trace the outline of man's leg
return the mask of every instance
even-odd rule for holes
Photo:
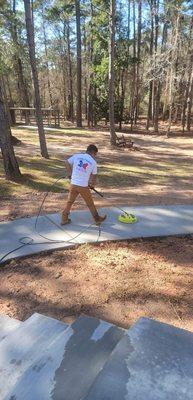
[[[81,196],[84,200],[90,211],[94,219],[98,216],[98,213],[93,200],[90,190],[88,187],[79,187],[79,192]]]
[[[69,219],[68,216],[69,214],[72,206],[76,199],[79,194],[79,193],[76,188],[75,188],[72,184],[69,192],[67,201],[66,206],[62,213],[62,219],[61,224],[64,224],[71,221]]]
[[[99,223],[103,222],[106,218],[106,216],[103,217],[99,216],[99,215],[94,203],[90,190],[88,187],[79,187],[79,189],[78,189],[80,194],[84,200],[90,211],[95,221],[95,222]]]

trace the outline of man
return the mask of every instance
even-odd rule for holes
[[[69,215],[71,208],[77,197],[79,193],[84,200],[90,211],[96,223],[100,224],[106,219],[106,215],[102,216],[99,215],[94,203],[91,193],[90,188],[94,188],[96,184],[97,174],[97,164],[95,160],[98,152],[98,148],[95,145],[91,144],[87,147],[86,153],[75,154],[66,161],[65,162],[67,173],[68,178],[71,179],[71,186],[66,206],[62,214],[61,226],[71,222]]]

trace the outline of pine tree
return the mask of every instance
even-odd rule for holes
[[[29,54],[33,80],[35,95],[35,101],[36,115],[40,145],[41,155],[45,158],[49,158],[46,142],[44,129],[43,125],[43,121],[41,108],[41,104],[39,86],[38,75],[36,63],[35,47],[34,34],[34,29],[32,11],[32,7],[33,3],[31,3],[31,0],[24,0],[26,25],[27,35],[29,50]]]
[[[2,90],[2,83],[0,78],[0,144],[2,155],[4,169],[6,178],[10,180],[14,180],[19,178],[22,176],[21,175],[17,160],[15,156],[14,150],[11,139],[11,132],[9,123],[4,104]]]
[[[116,5],[115,0],[110,0],[110,4],[109,23],[109,111],[110,133],[110,140],[112,145],[116,145],[115,120],[114,115],[114,97],[115,81],[114,60],[115,35],[115,9]]]

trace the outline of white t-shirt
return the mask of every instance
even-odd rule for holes
[[[88,187],[89,179],[91,174],[96,175],[97,173],[97,164],[95,160],[89,154],[85,153],[79,153],[81,154],[76,154],[72,156],[68,159],[69,164],[72,166],[72,169],[71,184],[80,186],[84,187]]]

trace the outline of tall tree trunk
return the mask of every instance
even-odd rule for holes
[[[81,41],[81,36],[80,17],[80,0],[75,0],[76,10],[76,21],[77,41],[77,98],[76,117],[76,121],[77,127],[82,127],[82,70]]]
[[[127,49],[128,59],[130,58],[130,54],[131,38],[131,0],[128,0],[128,15],[127,32],[127,36],[128,44]],[[130,96],[129,103],[130,103],[129,110],[130,115],[131,113],[131,101],[132,93],[131,78],[129,84],[130,92]],[[132,67],[130,67],[127,71],[128,73],[126,74],[127,78],[127,80],[129,76],[130,78],[131,70],[132,72]],[[126,87],[125,85],[125,89],[126,89]],[[127,82],[125,84],[126,86],[126,84]]]
[[[92,23],[93,17],[93,7],[92,0],[90,5],[91,7],[91,31],[90,35],[89,52],[89,82],[88,101],[88,127],[93,126],[93,90],[94,92],[93,83],[93,33],[92,31],[93,27]]]
[[[116,145],[115,120],[114,119],[114,96],[115,82],[114,61],[115,36],[115,9],[116,5],[115,0],[110,0],[110,5],[109,26],[109,111],[110,133],[110,141],[112,145]]]
[[[120,111],[119,126],[120,131],[122,128],[123,115],[124,109],[125,98],[126,84],[126,75],[127,71],[124,69],[121,70],[120,83],[121,88],[120,101]]]
[[[190,64],[188,62],[187,69],[187,81],[184,89],[183,98],[182,110],[181,117],[181,121],[183,132],[184,134],[185,129],[187,113],[188,97],[190,85],[191,77],[191,73],[192,73]]]
[[[51,90],[50,73],[49,69],[48,56],[47,39],[46,31],[45,20],[44,8],[44,4],[42,3],[41,7],[43,28],[44,45],[45,51],[45,62],[47,73],[47,80],[48,90],[50,102],[50,106],[53,107],[52,91]]]
[[[191,119],[191,107],[192,99],[191,101],[192,92],[193,88],[191,89],[193,77],[192,78],[193,72],[193,47],[192,42],[193,22],[193,16],[190,21],[189,35],[188,44],[188,53],[189,59],[187,63],[186,72],[187,79],[186,86],[184,92],[184,99],[183,103],[181,121],[182,121],[183,133],[185,129],[185,124],[187,129],[189,131],[190,131]]]
[[[191,115],[193,100],[193,67],[192,65],[192,69],[191,76],[189,86],[188,94],[187,105],[187,112],[186,123],[186,127],[187,131],[190,131],[191,129],[191,124],[192,120],[191,119],[192,115]]]
[[[14,110],[10,110],[11,107],[14,107],[14,103],[13,99],[10,85],[8,73],[7,75],[6,73],[5,77],[6,81],[5,84],[7,88],[8,92],[8,103],[10,116],[11,120],[10,125],[13,126],[16,124],[16,119],[15,112]]]
[[[175,70],[178,53],[178,49],[179,31],[180,19],[180,15],[179,11],[177,11],[176,18],[176,23],[172,38],[172,46],[171,59],[170,66],[169,85],[168,99],[169,107],[169,115],[168,120],[167,135],[168,137],[171,129],[172,118],[173,104],[174,88]]]
[[[133,0],[133,58],[134,60],[133,65],[132,82],[131,99],[130,112],[132,124],[133,124],[133,120],[135,119],[135,108],[136,90],[136,21],[135,4],[135,0]],[[131,126],[132,128],[132,125]]]
[[[159,79],[159,81],[157,87],[155,103],[156,102],[155,106],[156,112],[154,123],[156,133],[157,132],[159,131],[158,121],[160,109],[160,103],[162,88],[162,84]],[[167,40],[168,24],[167,20],[164,24],[162,34],[161,52],[162,55],[164,51],[166,46]]]
[[[73,123],[74,119],[74,105],[73,86],[72,68],[71,53],[70,32],[70,25],[69,20],[68,18],[66,23],[67,25],[67,55],[68,73],[68,112],[67,116],[68,120],[72,121]]]
[[[172,67],[170,73],[169,90],[168,94],[169,102],[169,111],[168,124],[167,131],[167,135],[168,137],[171,129],[172,117],[173,101],[173,81],[174,77],[173,76],[173,71]]]
[[[64,36],[63,41],[61,36],[59,33],[60,51],[60,61],[59,70],[61,67],[62,71],[62,83],[61,94],[61,98],[63,98],[63,109],[64,121],[67,117],[67,103],[66,92],[67,94],[66,85],[66,81],[67,69],[66,70],[67,61],[66,63],[67,55],[64,43],[65,43],[66,39],[65,32],[65,28],[64,30]]]
[[[89,87],[88,96],[88,117],[87,115],[88,119],[88,127],[94,126],[93,125],[93,90],[92,79],[93,77],[91,72],[90,77]]]
[[[151,79],[149,86],[149,98],[148,109],[146,127],[147,131],[149,130],[150,122],[152,119],[152,109],[153,91],[153,82]],[[151,33],[150,44],[150,48],[149,53],[151,59],[153,55],[154,31],[154,26],[153,9],[153,0],[151,0],[150,4],[151,20]]]
[[[84,62],[84,98],[84,113],[86,121],[88,117],[88,89],[87,76],[88,78],[87,69],[87,42],[86,25],[86,18],[84,18],[83,27],[83,40]]]
[[[159,127],[159,106],[160,92],[160,88],[159,83],[157,79],[155,79],[154,82],[154,129],[156,133],[158,133]],[[155,29],[155,41],[154,48],[155,46],[154,55],[154,59],[155,67],[156,69],[157,59],[157,50],[158,44],[159,24],[159,2],[158,0],[154,0],[154,9]]]
[[[36,117],[38,128],[40,147],[42,157],[49,158],[46,142],[44,129],[43,124],[40,95],[39,86],[38,76],[36,62],[35,50],[34,33],[34,29],[32,17],[33,16],[31,8],[31,0],[24,0],[25,12],[26,27],[27,31],[27,35],[29,50],[29,54],[31,67],[32,71],[34,88],[35,94],[35,99]]]
[[[20,56],[21,50],[18,38],[17,24],[16,13],[16,2],[17,1],[13,0],[13,18],[11,24],[11,29],[10,29],[13,42],[14,46],[13,59],[18,82],[18,90],[20,103],[21,107],[30,107],[29,100],[28,92],[26,82],[24,77],[22,61]],[[28,113],[25,113],[26,121],[26,123],[29,123],[29,117]]]
[[[170,74],[169,67],[166,73],[165,84],[164,91],[163,108],[162,117],[163,121],[166,121],[168,118],[168,94],[169,86]]]
[[[6,178],[12,180],[14,180],[20,177],[21,177],[21,175],[17,161],[11,141],[11,132],[9,122],[5,111],[5,107],[4,105],[2,92],[1,81],[0,83],[0,145],[2,154],[3,162],[4,169]]]
[[[188,83],[187,81],[186,86],[184,90],[184,96],[182,108],[181,119],[182,129],[184,134],[185,129],[186,119],[186,113],[187,103],[188,93],[189,81]]]
[[[131,30],[130,25],[131,27],[131,0],[128,0],[128,19],[127,32],[128,48],[128,57],[130,53],[130,42]]]
[[[135,100],[135,116],[134,121],[136,125],[138,117],[139,111],[139,92],[140,78],[140,64],[141,46],[141,33],[142,15],[142,1],[140,0],[138,0],[138,14],[137,39],[137,56],[136,75],[136,81]]]
[[[67,117],[67,109],[66,92],[66,72],[65,65],[64,56],[65,55],[61,54],[61,58],[62,74],[62,96],[61,96],[63,99],[63,109],[64,121]]]
[[[97,126],[97,121],[98,123],[97,119],[97,115],[95,107],[94,106],[93,113],[93,126],[97,127],[95,126]],[[95,84],[93,86],[93,95],[96,100],[97,97],[97,88]]]
[[[8,100],[10,104],[11,107],[14,107],[14,103],[11,89],[10,84],[8,73],[5,73],[6,85],[6,86],[8,90]]]
[[[3,100],[6,114],[8,119],[9,125],[10,127],[12,123],[12,119],[11,116],[8,102],[7,97],[6,89],[5,84],[5,79],[3,75],[1,77],[1,88]]]

